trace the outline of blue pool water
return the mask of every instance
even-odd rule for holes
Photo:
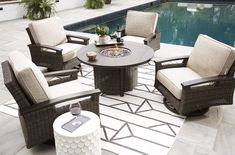
[[[200,33],[208,35],[220,41],[235,47],[235,5],[227,4],[205,4],[183,3],[179,3],[167,2],[159,5],[153,6],[144,10],[150,12],[157,12],[159,15],[158,26],[161,32],[161,42],[166,43],[182,45],[193,46],[197,37]],[[102,23],[96,23],[106,25],[110,28],[110,33],[113,33],[116,29],[117,25],[125,25],[125,18],[124,16]],[[90,25],[80,28],[75,31],[80,31],[85,32],[94,33],[94,29],[95,25]]]

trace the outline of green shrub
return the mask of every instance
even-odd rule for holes
[[[26,17],[33,20],[36,20],[50,17],[52,15],[55,13],[55,1],[53,0],[22,0],[21,3],[26,9],[27,10]]]
[[[84,6],[89,9],[95,9],[102,8],[104,5],[104,1],[102,0],[86,0],[85,5]]]

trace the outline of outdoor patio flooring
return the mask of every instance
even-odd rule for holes
[[[230,155],[235,154],[235,149],[233,146],[235,143],[235,125],[234,120],[235,112],[235,108],[232,104],[231,106],[223,106],[210,108],[209,112],[203,116],[191,118],[187,118],[179,134],[178,134],[175,142],[168,155],[181,155],[185,154],[190,155],[200,155],[204,154],[211,155]],[[39,155],[43,154],[50,155],[54,155],[55,153],[54,149],[50,146],[42,145],[29,150],[25,148],[24,140],[18,118],[13,117],[0,112],[0,123],[1,127],[0,132],[0,155],[10,155],[14,154],[23,155]],[[26,19],[20,19],[1,23],[0,24],[0,62],[7,60],[7,56],[12,50],[17,50],[30,57],[29,51],[27,45],[30,42],[25,29],[30,21]],[[70,24],[76,22],[110,13],[119,10],[140,4],[153,1],[154,0],[112,0],[112,4],[101,9],[95,10],[88,10],[83,8],[83,7],[60,12],[57,15],[62,18],[64,25]],[[156,52],[155,58],[166,57],[170,57],[174,55],[182,55],[189,54],[191,47],[177,46],[178,45],[161,44],[161,49]],[[0,105],[13,98],[3,84],[2,70],[0,68]],[[91,42],[93,42],[96,36],[90,34],[78,33],[81,35],[92,37]],[[110,152],[103,151],[103,155],[113,155]],[[69,33],[75,33],[74,31]]]

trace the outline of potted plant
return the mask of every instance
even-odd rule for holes
[[[109,33],[109,28],[106,26],[99,25],[97,26],[96,27],[95,31],[96,33],[99,37],[99,42],[100,44],[104,44],[107,43],[110,38],[108,35]]]
[[[53,0],[21,0],[21,4],[23,4],[27,11],[26,13],[26,17],[33,20],[36,20],[50,17],[52,15],[55,13],[55,1]]]
[[[104,0],[105,4],[111,4],[111,0]]]
[[[85,5],[84,6],[89,9],[95,9],[102,8],[104,5],[104,1],[102,0],[86,0]]]

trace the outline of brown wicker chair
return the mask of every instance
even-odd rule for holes
[[[167,108],[172,111],[179,114],[189,116],[200,115],[208,111],[210,106],[225,105],[233,104],[233,96],[235,85],[235,80],[234,76],[235,68],[235,49],[217,41],[205,35],[199,35],[195,45],[192,52],[190,56],[164,59],[155,61],[156,66],[155,87],[161,92],[164,97],[164,103]]]
[[[159,14],[154,13],[137,11],[129,10],[127,13],[126,21],[126,25],[124,29],[121,29],[121,34],[125,42],[126,41],[132,41],[140,43],[144,43],[144,44],[149,46],[153,48],[154,51],[160,49],[160,33],[157,27],[158,15]]]
[[[75,67],[80,69],[80,62],[76,56],[76,51],[84,45],[89,44],[89,38],[81,36],[77,36],[65,34],[65,31],[61,22],[58,17],[48,18],[30,23],[28,28],[26,28],[29,37],[31,42],[28,46],[31,54],[32,60],[36,65],[46,67],[50,70],[57,70],[70,69]]]
[[[61,84],[55,85],[49,87],[56,87],[52,88],[57,92],[61,92],[59,95],[55,94],[54,98],[49,99],[39,102],[34,102],[38,99],[32,98],[32,92],[28,92],[28,89],[25,89],[25,86],[22,86],[22,80],[19,84],[19,78],[23,75],[16,71],[15,71],[9,61],[6,61],[2,63],[3,76],[4,78],[4,83],[16,101],[19,107],[19,116],[27,148],[30,148],[38,144],[43,143],[53,138],[53,127],[52,129],[53,122],[58,116],[64,113],[69,111],[69,103],[78,102],[74,99],[79,99],[83,109],[86,110],[91,111],[99,115],[99,97],[100,91],[97,89],[92,89],[84,91],[76,91],[75,90],[73,94],[69,89],[70,93],[66,93],[66,87],[69,88],[68,85],[69,83],[72,88],[77,80],[72,81]],[[26,77],[24,81],[33,87],[32,83],[29,83],[31,80]],[[32,68],[34,75],[37,75]],[[38,95],[41,93],[37,91]],[[85,97],[82,101],[81,99]]]

